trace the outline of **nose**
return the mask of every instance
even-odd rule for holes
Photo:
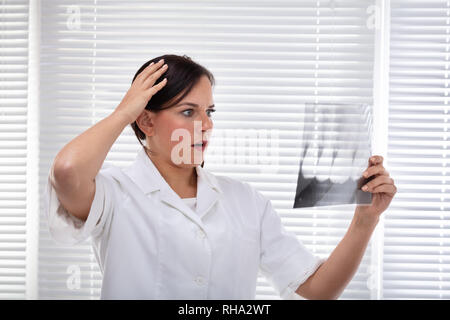
[[[204,131],[211,130],[213,126],[213,122],[211,118],[207,115],[207,112],[203,112],[201,116],[202,126],[202,131]]]
[[[202,112],[200,116],[197,116],[194,122],[194,137],[198,137],[199,138],[194,138],[194,142],[196,142],[201,139],[204,140],[209,140],[209,136],[211,135],[212,131],[213,124],[212,119],[208,116],[206,112]]]

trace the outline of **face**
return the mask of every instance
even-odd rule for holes
[[[202,163],[207,144],[203,146],[191,146],[209,140],[213,127],[212,114],[214,111],[214,104],[212,94],[212,87],[208,78],[204,75],[187,95],[176,105],[170,108],[155,113],[147,111],[148,119],[146,128],[140,126],[147,135],[147,147],[161,160],[167,161],[173,165],[180,167],[194,167]]]

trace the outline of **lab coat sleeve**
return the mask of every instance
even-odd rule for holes
[[[295,298],[294,294],[298,287],[309,278],[326,259],[313,254],[304,246],[294,233],[286,231],[279,216],[272,206],[270,200],[266,198],[258,191],[256,191],[262,209],[260,241],[261,242],[260,261],[260,271],[268,280],[277,291],[282,299],[288,299]]]
[[[95,194],[88,217],[86,221],[81,220],[72,215],[63,207],[58,198],[55,190],[50,181],[50,174],[48,178],[45,195],[45,208],[50,235],[59,244],[71,245],[79,243],[85,240],[91,236],[100,236],[104,228],[110,222],[114,210],[118,203],[118,198],[120,197],[119,190],[117,183],[111,175],[111,170],[108,170],[109,166],[103,166],[95,178],[96,189]]]

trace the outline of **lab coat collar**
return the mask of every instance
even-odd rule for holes
[[[162,176],[159,171],[148,156],[143,148],[138,152],[135,160],[126,172],[130,177],[140,188],[146,195],[160,190],[161,194],[160,200],[176,208],[193,220],[197,222],[201,225],[202,223],[200,218],[210,210],[223,192],[221,189],[215,176],[199,165],[195,167],[198,176],[197,181],[197,213],[193,212],[189,206],[185,204],[181,198],[173,190]]]

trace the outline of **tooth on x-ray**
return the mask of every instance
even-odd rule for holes
[[[372,114],[370,104],[325,104],[307,103],[305,107],[305,113],[303,133],[302,149],[294,208],[344,204],[371,204],[372,194],[359,190],[363,185],[372,179],[362,179],[362,172],[366,169],[371,152]]]

